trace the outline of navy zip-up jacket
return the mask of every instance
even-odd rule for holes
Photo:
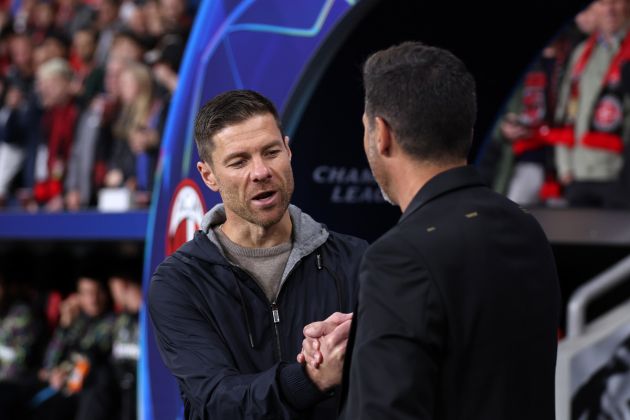
[[[324,319],[336,311],[351,312],[355,306],[358,289],[357,273],[360,260],[367,246],[364,240],[331,232],[294,206],[289,207],[293,228],[293,245],[277,298],[271,303],[254,279],[246,272],[226,259],[210,227],[225,221],[224,206],[218,205],[205,216],[201,231],[159,266],[153,276],[149,294],[149,309],[162,359],[178,381],[187,419],[332,419],[336,417],[337,399],[335,395],[320,392],[308,377],[303,367],[294,360],[301,349],[304,325]]]

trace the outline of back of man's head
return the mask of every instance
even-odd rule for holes
[[[375,116],[383,118],[390,127],[402,149],[413,159],[441,164],[449,164],[466,159],[471,144],[476,112],[475,82],[462,61],[446,50],[425,45],[418,42],[407,42],[378,52],[369,57],[363,68],[363,78],[365,90],[365,110],[370,123]]]
[[[251,90],[233,90],[221,94],[215,97],[203,106],[197,115],[195,123],[195,138],[200,158],[207,163],[211,163],[211,155],[214,147],[213,138],[218,132],[229,126],[241,123],[255,116],[269,114],[273,116],[281,132],[281,125],[278,113],[272,102],[261,94]]]

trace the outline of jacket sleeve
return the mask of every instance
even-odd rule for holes
[[[228,419],[262,418],[285,419],[295,418],[299,411],[307,409],[329,396],[320,392],[307,376],[302,366],[296,363],[278,363],[264,371],[253,374],[243,374],[238,370],[233,356],[212,324],[195,305],[190,297],[156,274],[153,279],[149,294],[149,309],[158,345],[163,361],[177,379],[182,392],[199,418],[223,418]]]
[[[410,252],[411,245],[386,243],[379,241],[369,248],[361,265],[359,299],[356,332],[351,358],[348,395],[342,413],[342,419],[386,418],[391,419],[431,419],[435,418],[434,405],[439,375],[439,359],[443,349],[442,333],[444,325],[440,300],[427,269],[417,257]]]

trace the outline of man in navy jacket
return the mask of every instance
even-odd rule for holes
[[[294,188],[287,137],[282,136],[277,112],[269,100],[254,92],[242,90],[221,94],[200,109],[195,126],[195,136],[201,159],[198,169],[206,185],[221,194],[223,202],[205,215],[201,231],[159,266],[153,277],[149,295],[149,308],[162,358],[179,383],[187,419],[329,419],[335,416],[337,401],[335,386],[339,383],[351,317],[350,313],[356,302],[358,264],[367,244],[360,239],[332,232],[289,203]],[[328,317],[329,322],[339,327],[322,344],[332,355],[327,360],[336,361],[335,373],[331,375],[293,361],[301,348],[303,326]]]

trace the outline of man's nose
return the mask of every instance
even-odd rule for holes
[[[271,176],[271,172],[268,166],[262,158],[258,157],[253,159],[252,179],[255,181],[262,181],[267,179]]]

